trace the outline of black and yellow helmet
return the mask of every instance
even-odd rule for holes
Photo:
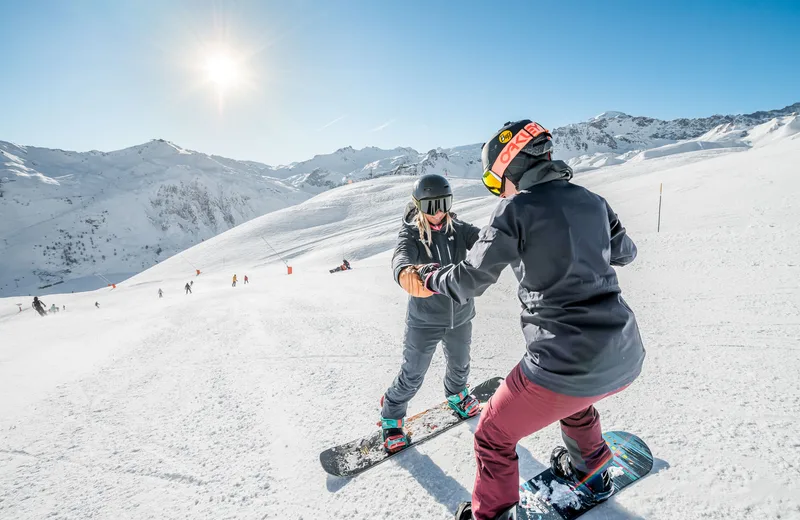
[[[497,196],[503,191],[502,184],[507,177],[516,185],[523,173],[531,168],[533,164],[544,159],[550,159],[553,146],[552,137],[549,131],[537,123],[527,119],[514,122],[508,122],[489,139],[482,148],[483,181],[488,190]]]

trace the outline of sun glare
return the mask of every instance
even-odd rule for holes
[[[255,87],[257,74],[254,69],[253,52],[249,49],[233,42],[218,41],[201,43],[196,47],[190,62],[197,82],[195,87],[206,90],[214,97],[220,114],[224,112],[225,106],[236,97],[242,103],[246,103],[246,97]]]
[[[238,83],[240,75],[239,67],[236,62],[229,54],[222,52],[216,52],[206,58],[205,65],[206,78],[220,89],[224,90],[234,86]]]

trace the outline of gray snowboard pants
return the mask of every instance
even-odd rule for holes
[[[403,362],[399,373],[385,394],[383,406],[381,414],[383,418],[398,419],[405,417],[409,401],[415,396],[422,384],[437,345],[441,340],[446,360],[446,370],[444,380],[445,395],[453,395],[463,390],[466,386],[469,373],[472,324],[468,322],[455,328],[420,328],[407,326],[405,331],[403,357]]]

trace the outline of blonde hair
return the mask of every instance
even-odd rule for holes
[[[430,224],[425,215],[425,214],[418,210],[415,216],[415,222],[420,235],[420,240],[423,244],[428,254],[431,258],[433,257],[429,247],[432,243],[432,233]],[[445,228],[448,233],[453,233],[454,231],[453,221],[449,211],[445,215]]]

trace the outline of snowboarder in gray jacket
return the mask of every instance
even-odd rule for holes
[[[403,424],[409,402],[420,388],[438,343],[442,342],[447,365],[444,381],[444,391],[451,408],[462,417],[472,416],[479,412],[478,401],[467,390],[470,363],[471,321],[475,314],[474,303],[470,298],[458,303],[443,295],[422,299],[411,293],[408,302],[403,348],[403,362],[399,373],[382,398],[381,425],[385,450],[391,453],[402,449],[409,444]],[[432,262],[451,263],[462,261],[478,238],[479,228],[458,219],[452,211],[453,193],[447,179],[439,175],[429,174],[420,177],[414,184],[411,201],[406,208],[392,262],[394,280],[407,290],[419,277],[413,266]]]
[[[462,504],[456,516],[457,520],[509,518],[519,499],[519,473],[515,448],[519,440],[559,420],[565,446],[556,447],[551,456],[551,470],[558,479],[574,487],[584,484],[599,503],[613,494],[613,478],[607,468],[613,457],[602,437],[599,415],[593,404],[628,387],[640,374],[645,354],[634,313],[623,299],[614,266],[625,266],[635,259],[637,250],[616,214],[601,196],[570,182],[572,170],[565,162],[551,159],[552,141],[550,133],[534,121],[524,120],[505,124],[482,148],[483,182],[486,188],[501,199],[466,259],[443,267],[432,264],[418,267],[419,285],[413,290],[447,296],[457,303],[479,296],[496,281],[505,267],[511,265],[519,282],[518,296],[522,306],[521,322],[527,350],[521,362],[511,371],[483,410],[474,436],[477,472],[471,503]]]

